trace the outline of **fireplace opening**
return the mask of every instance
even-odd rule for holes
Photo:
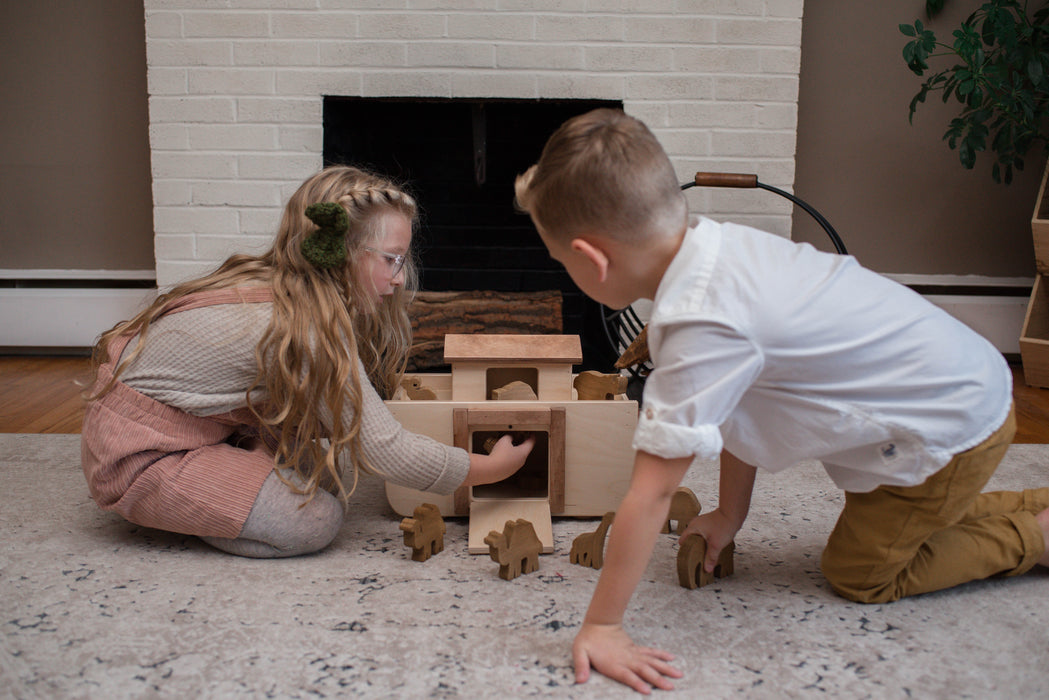
[[[323,106],[323,156],[326,164],[353,164],[377,171],[405,184],[420,203],[421,225],[414,245],[420,258],[421,289],[434,292],[477,291],[516,292],[561,291],[563,333],[580,336],[583,360],[576,368],[610,372],[617,355],[608,342],[601,319],[603,307],[583,295],[560,265],[550,259],[528,216],[514,209],[513,180],[537,160],[548,137],[567,119],[599,107],[622,108],[622,102],[609,100],[530,100],[506,99],[375,98],[325,96]]]

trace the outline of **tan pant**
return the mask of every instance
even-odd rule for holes
[[[1049,507],[1049,487],[1015,492],[981,492],[1007,450],[1016,430],[1015,411],[1011,411],[1005,423],[983,443],[954,457],[946,466],[916,487],[883,486],[869,493],[845,493],[845,506],[823,552],[822,571],[834,590],[847,599],[865,603],[882,603],[997,575],[1013,576],[1029,571],[1044,553],[1045,545],[1035,514]]]

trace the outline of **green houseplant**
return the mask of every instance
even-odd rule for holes
[[[910,118],[931,93],[940,91],[945,104],[953,98],[962,106],[958,115],[952,119],[943,139],[957,152],[963,167],[973,169],[979,151],[993,151],[992,178],[997,182],[1011,183],[1014,170],[1023,170],[1025,154],[1041,145],[1039,154],[1049,152],[1049,0],[987,0],[953,31],[953,44],[942,43],[920,20],[898,26],[903,35],[910,38],[902,52],[909,69],[924,80],[910,104]],[[1047,164],[1031,222],[1037,273],[1019,340],[1025,380],[1031,386],[1049,387],[1049,193],[1049,168]],[[946,0],[926,0],[926,12],[931,18],[941,10]],[[946,59],[948,67],[933,71],[928,62]]]
[[[997,182],[1011,183],[1014,168],[1022,171],[1025,155],[1038,144],[1049,151],[1049,1],[990,0],[970,15],[953,33],[954,41],[948,44],[938,41],[934,32],[926,28],[921,20],[898,26],[903,35],[912,38],[903,49],[904,60],[915,74],[926,79],[910,104],[910,118],[931,92],[941,91],[945,104],[953,97],[961,104],[961,112],[951,122],[943,137],[952,149],[956,148],[962,165],[970,170],[974,165],[977,153],[989,149],[995,154],[991,177]],[[952,58],[957,62],[932,73],[929,59]],[[945,0],[927,0],[926,8],[930,18],[942,9]]]

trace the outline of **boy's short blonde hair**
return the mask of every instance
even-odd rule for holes
[[[636,242],[650,237],[677,233],[686,225],[687,206],[670,160],[655,137],[643,123],[619,110],[597,109],[568,120],[549,139],[538,162],[515,181],[517,207],[527,212],[544,235],[566,242],[582,233],[602,235],[625,242]]]

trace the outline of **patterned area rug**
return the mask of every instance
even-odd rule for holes
[[[18,698],[119,697],[375,697],[426,698],[540,696],[595,698],[631,697],[633,693],[596,674],[586,685],[574,686],[570,649],[599,573],[568,562],[573,537],[596,528],[597,520],[554,520],[555,554],[540,557],[540,571],[504,582],[490,557],[467,554],[467,522],[449,519],[445,551],[422,563],[412,561],[380,482],[367,480],[355,496],[344,529],[332,546],[315,556],[264,562],[225,555],[190,537],[140,528],[99,510],[90,499],[79,467],[78,435],[0,435],[0,626],[0,696]],[[819,553],[840,509],[841,496],[818,466],[812,463],[778,475],[760,474],[750,518],[737,539],[735,574],[691,592],[676,584],[676,536],[663,535],[625,621],[637,642],[672,650],[685,676],[667,696],[772,698],[1049,697],[1049,570],[1038,569],[1021,578],[981,582],[888,605],[862,606],[835,597],[818,572]],[[991,488],[1025,488],[1049,484],[1049,447],[1013,445]],[[717,499],[715,465],[696,464],[685,480],[706,507]]]

